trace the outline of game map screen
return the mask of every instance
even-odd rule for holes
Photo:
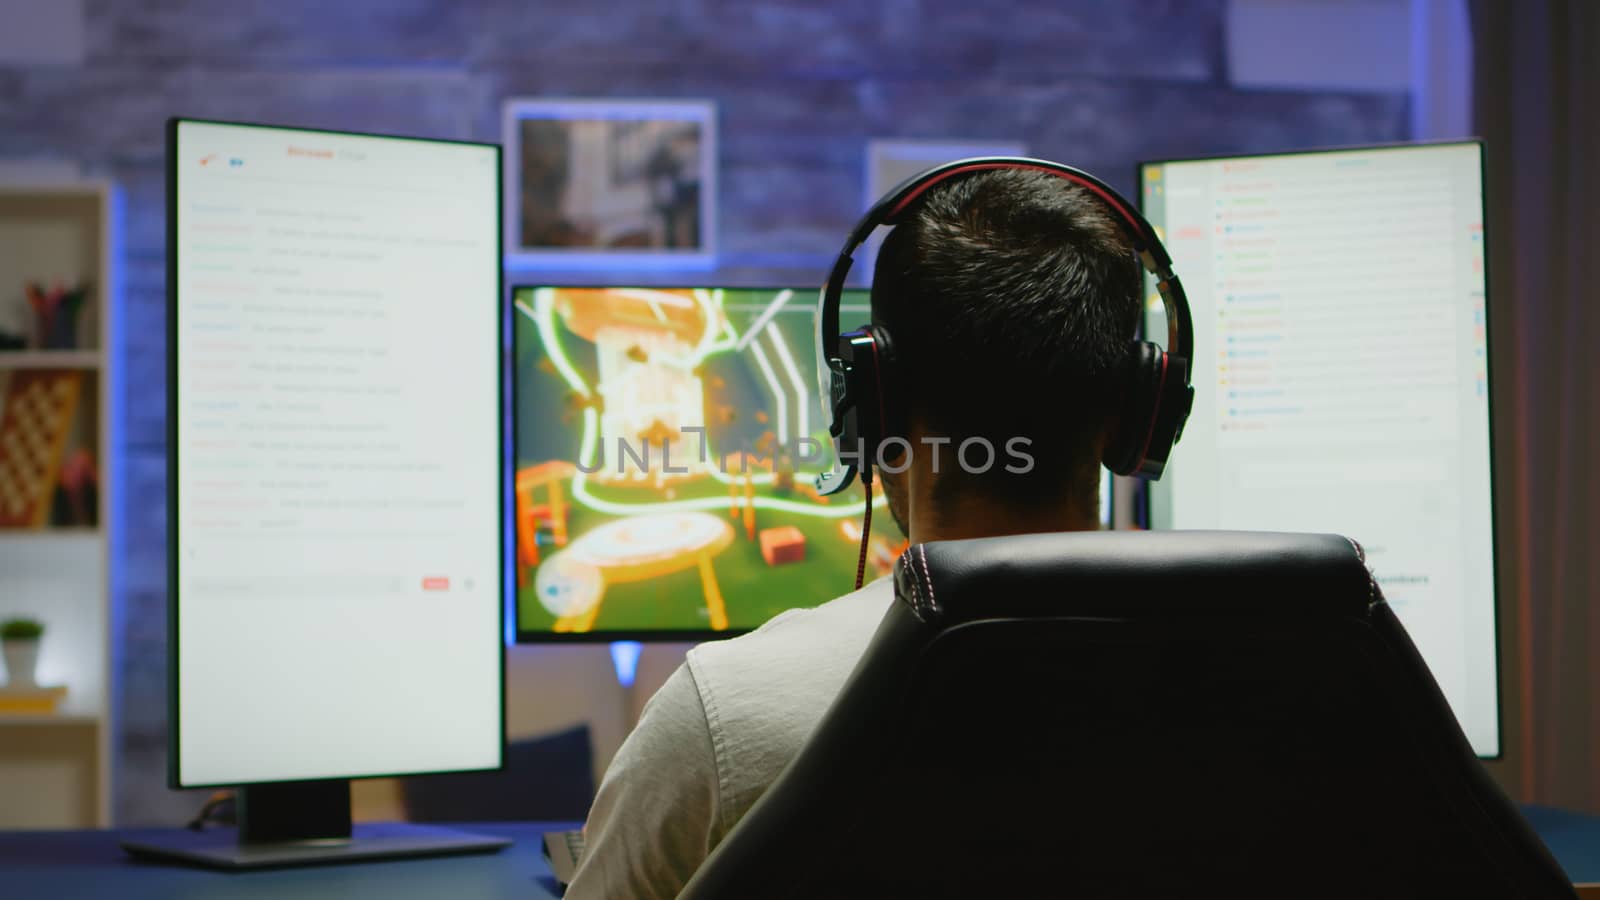
[[[831,498],[817,495],[813,480],[826,463],[827,429],[816,387],[814,289],[567,287],[524,287],[513,291],[514,554],[518,640],[694,639],[750,631],[786,609],[818,605],[852,590],[865,500],[859,483]],[[876,495],[866,578],[888,573],[905,543]],[[841,310],[844,328],[867,322],[867,293],[846,292]]]

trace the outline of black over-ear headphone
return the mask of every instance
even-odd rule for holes
[[[850,485],[858,468],[866,481],[889,433],[885,385],[893,383],[894,353],[892,339],[884,327],[869,324],[848,332],[839,331],[839,306],[854,252],[879,225],[893,226],[933,186],[980,172],[996,170],[1033,170],[1059,176],[1090,191],[1106,204],[1132,245],[1142,268],[1153,276],[1164,306],[1168,328],[1166,348],[1136,338],[1130,348],[1130,373],[1116,431],[1105,447],[1104,463],[1113,473],[1159,479],[1190,412],[1194,392],[1190,382],[1193,338],[1191,316],[1182,285],[1155,230],[1132,205],[1108,185],[1086,172],[1056,162],[1018,157],[983,157],[956,161],[937,166],[902,183],[873,205],[851,232],[820,294],[818,310],[818,375],[835,450],[835,467],[817,478],[819,494],[834,494]]]

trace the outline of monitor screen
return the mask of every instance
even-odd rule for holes
[[[516,627],[521,640],[688,639],[731,635],[756,627],[787,608],[815,606],[853,590],[865,500],[859,482],[842,494],[822,498],[813,486],[827,438],[814,364],[814,289],[538,286],[513,289]],[[904,545],[877,491],[868,549],[867,579],[889,572]],[[865,291],[845,293],[841,320],[852,327],[869,318]]]
[[[499,147],[184,120],[169,131],[169,420],[173,699],[172,782],[187,787],[496,768],[501,763],[504,581],[500,539],[505,487],[502,407]]]
[[[1195,339],[1195,406],[1165,479],[1150,486],[1150,524],[1156,528],[1273,530],[1341,533],[1360,542],[1384,594],[1425,658],[1477,753],[1493,757],[1500,752],[1481,144],[1471,142],[1150,163],[1141,168],[1142,206],[1162,234],[1192,304]],[[1151,302],[1152,333],[1165,333],[1158,302]]]

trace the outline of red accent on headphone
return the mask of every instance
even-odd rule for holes
[[[889,211],[886,220],[893,220],[908,206],[929,189],[949,178],[977,171],[1005,169],[1015,170],[1020,169],[1039,171],[1065,179],[1089,190],[1102,199],[1124,219],[1131,228],[1129,236],[1136,239],[1141,239],[1136,219],[1121,202],[1094,184],[1058,169],[1042,166],[1014,163],[982,163],[951,170],[922,183]]]

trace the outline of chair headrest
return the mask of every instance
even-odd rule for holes
[[[1339,535],[1206,531],[1117,531],[1035,534],[924,543],[911,546],[897,562],[894,573],[896,598],[925,623],[948,626],[979,618],[1059,616],[1125,618],[1203,616],[1226,612],[1290,619],[1332,616],[1365,618],[1371,606],[1382,598],[1358,543]]]

